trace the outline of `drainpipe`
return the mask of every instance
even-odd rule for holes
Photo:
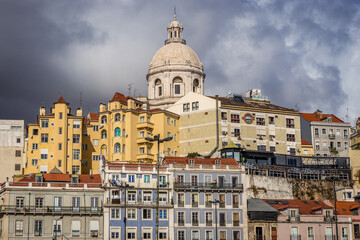
[[[207,155],[203,157],[206,158],[211,158],[211,157],[217,150],[219,146],[219,127],[218,110],[219,110],[218,107],[218,95],[215,95],[216,99],[216,140],[217,138],[216,147]]]

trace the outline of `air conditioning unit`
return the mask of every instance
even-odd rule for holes
[[[91,237],[98,237],[98,231],[92,231],[91,233]]]

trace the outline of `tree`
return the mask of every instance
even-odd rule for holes
[[[197,152],[191,152],[193,153],[188,153],[187,157],[193,158],[200,157],[203,156]]]

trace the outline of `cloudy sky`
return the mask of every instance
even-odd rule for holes
[[[167,25],[172,19],[174,5],[176,5],[178,19],[184,26],[183,36],[198,55],[203,63],[206,74],[205,91],[207,95],[219,94],[225,97],[229,91],[242,93],[251,88],[258,88],[276,104],[291,108],[299,107],[301,111],[312,112],[318,109],[336,114],[345,120],[348,111],[348,120],[353,123],[355,118],[360,115],[360,80],[360,2],[347,0],[235,0],[227,1],[209,0],[205,1],[125,0],[61,0],[0,0],[0,119],[23,119],[27,122],[35,122],[41,104],[49,107],[61,95],[69,102],[73,110],[79,107],[81,91],[84,112],[97,111],[99,103],[109,101],[116,90],[128,95],[131,83],[131,95],[147,95],[146,73],[153,55],[165,43]]]

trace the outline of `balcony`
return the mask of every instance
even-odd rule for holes
[[[207,220],[206,222],[206,226],[212,226],[213,223],[212,220]]]
[[[42,236],[42,231],[40,230],[35,230],[34,233],[35,236]]]
[[[300,215],[295,215],[297,216],[289,216],[288,221],[293,222],[299,222],[300,220]]]
[[[154,127],[154,123],[148,122],[141,122],[137,123],[137,129],[142,129],[146,128],[149,129],[153,129]]]
[[[206,207],[212,207],[212,203],[209,201],[208,200],[205,204]]]
[[[36,206],[24,207],[19,207],[6,205],[2,205],[0,208],[0,212],[3,213],[9,214],[14,213],[14,214],[18,213],[22,213],[27,214],[25,213],[38,214],[51,214],[57,213],[64,214],[102,214],[103,210],[102,207],[80,207],[58,206],[48,206],[40,207]]]
[[[147,139],[146,141],[145,138],[137,138],[136,142],[138,143],[136,144],[143,144],[148,143]]]
[[[184,201],[179,201],[178,203],[178,207],[184,207]]]
[[[129,201],[129,199],[126,203],[126,206],[129,207],[156,207],[156,201],[153,202],[149,201]],[[123,201],[117,198],[113,198],[115,199],[111,199],[106,202],[105,205],[116,205],[116,207],[121,207],[125,206],[125,201]],[[173,204],[169,201],[159,201],[159,205],[162,207],[168,208],[173,206]]]
[[[324,216],[324,221],[327,222],[335,222],[335,216]]]
[[[146,160],[156,161],[154,159],[154,154],[142,153],[140,153],[136,155],[137,160],[143,159]]]
[[[199,226],[199,221],[197,220],[192,220],[192,226]]]
[[[223,220],[218,221],[220,222],[220,226],[226,226],[226,222],[227,221]]]
[[[195,184],[187,182],[183,183],[175,182],[174,184],[174,188],[178,190],[227,190],[238,191],[242,192],[243,190],[243,184],[236,184],[226,183],[222,184],[214,183],[197,183]]]
[[[329,139],[335,139],[335,134],[329,134],[328,137],[329,135]]]
[[[301,235],[290,235],[290,240],[301,240]]]
[[[185,224],[184,219],[180,219],[179,221],[178,219],[178,226],[184,226]]]
[[[239,208],[239,202],[233,202],[233,208]]]
[[[192,202],[192,207],[198,207],[198,202]]]
[[[233,226],[239,226],[239,221],[238,220],[234,220],[233,222]]]
[[[219,205],[220,208],[225,208],[225,202],[220,202]]]

